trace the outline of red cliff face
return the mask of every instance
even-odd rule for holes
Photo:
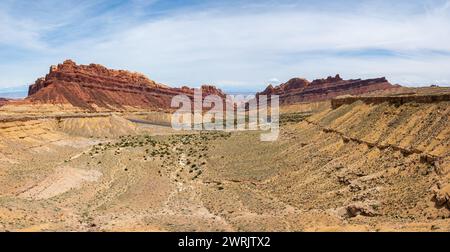
[[[39,79],[29,87],[29,95],[26,99],[35,103],[68,104],[85,109],[94,110],[97,108],[102,108],[114,110],[130,107],[156,109],[169,109],[172,97],[179,94],[184,94],[192,97],[195,90],[187,87],[177,88],[173,88],[157,83],[141,74],[122,70],[111,70],[97,64],[83,65],[78,65],[74,62],[67,59],[64,63],[57,66],[52,66],[49,73],[43,78]],[[213,86],[202,86],[203,95],[212,94],[216,94],[224,96],[223,92]]]
[[[288,92],[296,90],[302,90],[307,86],[310,84],[307,80],[299,78],[293,78],[287,82],[275,87],[274,86],[270,85],[261,93],[259,94],[269,95],[274,94],[281,95]]]
[[[374,91],[387,89],[395,87],[387,81],[384,77],[382,78],[363,80],[359,79],[353,80],[343,80],[338,74],[334,77],[329,77],[325,79],[320,79],[309,82],[304,79],[296,78],[292,79],[287,82],[276,87],[269,86],[262,92],[256,95],[280,95],[280,104],[288,104],[300,102],[315,102],[330,99],[342,95],[356,95]]]

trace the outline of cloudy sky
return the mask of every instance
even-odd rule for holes
[[[283,0],[220,0],[212,1],[190,0],[132,0],[128,1],[110,0],[44,0],[28,1],[1,0],[0,8],[0,88],[9,92],[21,90],[36,79],[46,74],[50,65],[59,63],[68,58],[72,59],[81,64],[98,63],[114,69],[126,69],[141,72],[155,80],[172,86],[214,84],[228,91],[248,91],[261,90],[270,82],[282,82],[297,76],[312,79],[340,73],[343,78],[365,78],[385,76],[392,82],[407,85],[433,84],[448,85],[450,81],[450,0],[401,0],[397,1],[307,0],[301,1]]]

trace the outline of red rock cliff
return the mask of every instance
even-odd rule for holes
[[[26,99],[32,102],[37,103],[68,104],[78,107],[90,110],[94,110],[97,108],[103,108],[115,110],[127,107],[158,109],[169,109],[172,97],[179,94],[184,94],[193,97],[194,89],[186,87],[178,88],[173,88],[157,83],[141,74],[122,70],[112,70],[98,64],[82,65],[78,65],[74,62],[70,60],[66,60],[63,64],[51,67],[49,72],[44,78],[40,78],[33,84],[29,88],[29,95]],[[213,86],[202,86],[203,95],[214,94],[224,96],[223,92]]]
[[[329,77],[325,79],[318,79],[311,82],[304,79],[298,78],[291,79],[287,82],[275,87],[269,85],[264,91],[257,94],[258,95],[280,95],[280,104],[289,104],[299,102],[315,102],[330,99],[342,95],[350,94],[351,95],[356,95],[374,91],[387,89],[395,87],[387,81],[384,77],[382,78],[363,80],[359,79],[351,80],[343,80],[338,74],[334,77]]]

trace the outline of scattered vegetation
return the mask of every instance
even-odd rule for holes
[[[134,148],[138,151],[143,150],[142,161],[150,161],[158,159],[162,162],[161,168],[158,172],[162,177],[163,174],[169,174],[173,167],[182,167],[176,175],[177,181],[181,181],[184,176],[179,175],[184,172],[189,175],[187,179],[196,180],[202,173],[202,167],[206,167],[208,157],[207,153],[210,147],[209,142],[221,139],[226,139],[231,136],[231,133],[215,131],[202,131],[197,134],[173,135],[168,138],[163,138],[153,137],[146,135],[134,136],[130,135],[126,136],[121,136],[117,142],[113,142],[100,143],[92,147],[88,154],[92,157],[95,155],[101,154],[109,150],[114,150],[114,155],[120,155],[124,149]]]
[[[303,120],[311,115],[311,113],[307,112],[294,112],[292,113],[288,113],[280,114],[280,124],[283,125],[289,124],[292,123],[297,123],[303,121]]]

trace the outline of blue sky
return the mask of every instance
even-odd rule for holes
[[[339,73],[345,78],[365,78],[385,76],[392,82],[407,85],[435,84],[448,85],[450,81],[450,0],[356,1],[348,0],[322,1],[224,0],[209,1],[193,0],[80,0],[74,1],[47,0],[25,1],[1,0],[0,7],[0,90],[7,88],[8,93],[23,90],[37,78],[46,74],[49,66],[70,58],[81,64],[98,63],[111,68],[132,70],[144,73],[156,81],[173,86],[189,85],[214,84],[228,91],[250,91],[261,90],[270,82],[283,82],[293,77],[318,78]]]

